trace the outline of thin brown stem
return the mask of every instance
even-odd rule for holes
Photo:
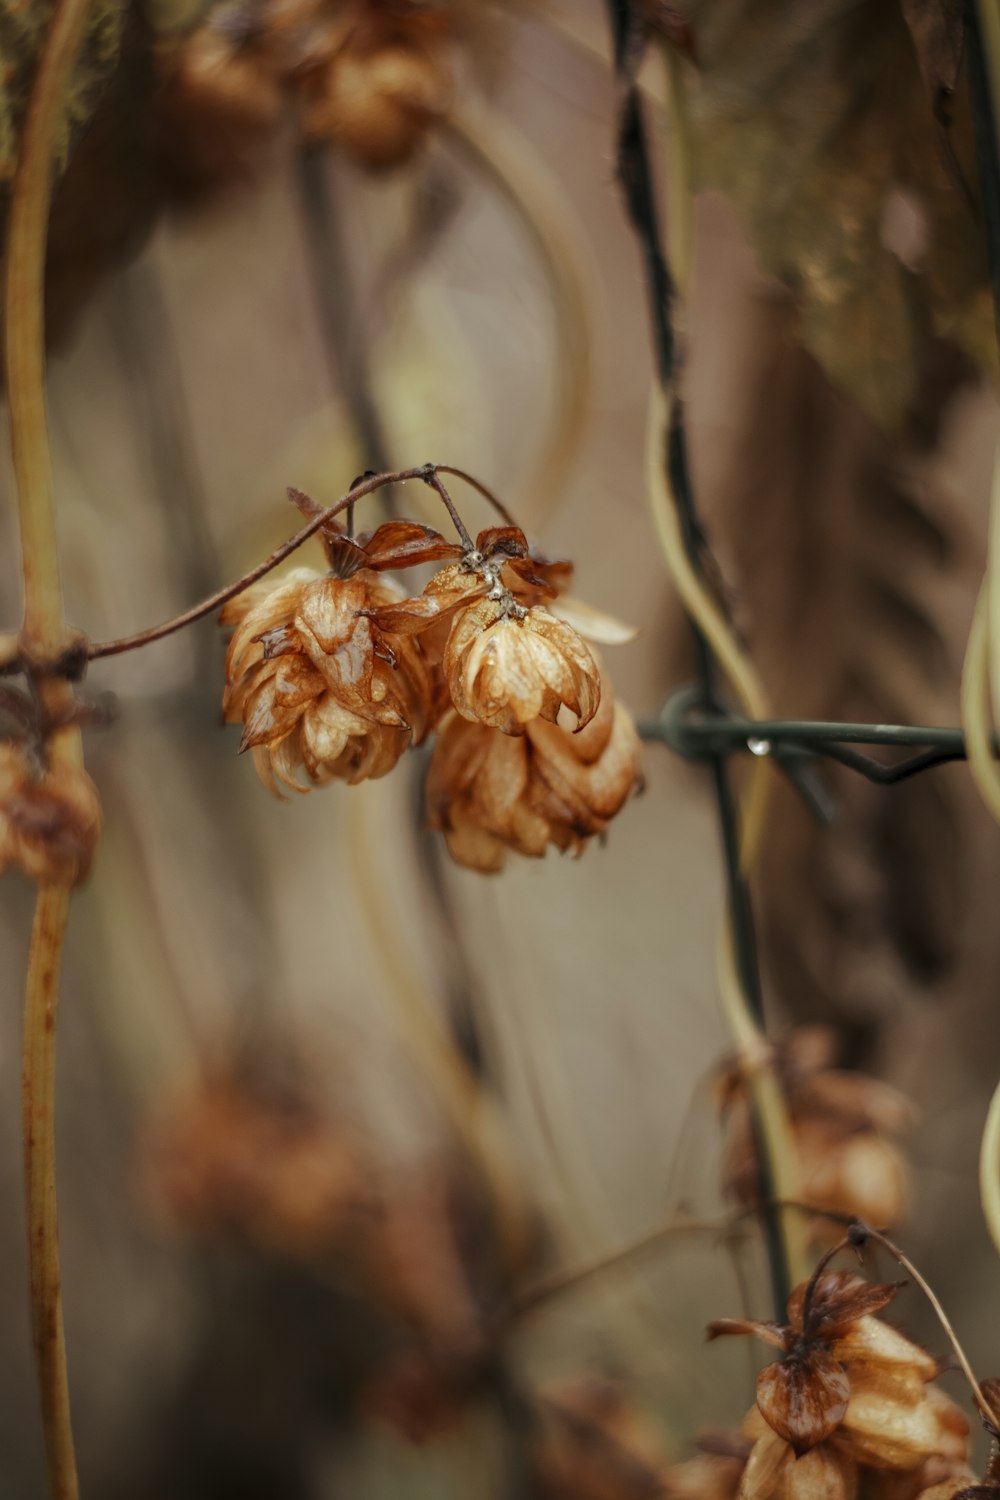
[[[70,81],[89,17],[89,0],[56,0],[25,116],[10,202],[4,306],[6,383],[19,514],[25,609],[20,647],[27,659],[56,660],[66,646],[45,396],[44,269],[56,138],[63,124]],[[61,956],[70,897],[68,885],[43,885],[38,891],[26,982],[22,1070],[25,1186],[33,1334],[50,1492],[54,1500],[77,1500],[78,1487],[70,1412],[61,1305],[55,1165],[54,1108],[55,1038]],[[66,718],[73,692],[65,678],[42,677],[35,684],[44,716],[50,724]],[[78,766],[83,763],[80,729],[68,724],[46,736],[50,762]]]
[[[955,1331],[936,1293],[908,1256],[882,1232],[864,1226],[866,1239],[875,1242],[885,1249],[921,1290],[931,1306],[941,1326],[951,1345],[959,1365],[971,1389],[975,1403],[982,1414],[995,1428],[1000,1420],[1000,1413],[995,1413],[987,1400]]]
[[[466,527],[437,471],[427,473],[425,480],[428,486],[436,491],[444,504],[464,546],[467,552],[473,552],[475,548],[474,540]]]
[[[507,507],[491,489],[468,472],[460,468],[448,465],[435,465],[437,472],[447,474],[458,478],[475,490],[495,509],[507,525],[517,527],[518,523]]]
[[[559,1269],[529,1284],[516,1293],[507,1308],[506,1316],[512,1320],[530,1313],[556,1296],[608,1271],[622,1266],[627,1262],[661,1248],[666,1241],[683,1234],[711,1234],[724,1236],[733,1229],[729,1220],[719,1222],[679,1218],[655,1226],[640,1237],[580,1265]]]
[[[86,654],[90,660],[121,654],[158,641],[212,613],[282,563],[326,524],[361,499],[381,488],[411,479],[420,479],[435,489],[444,502],[465,546],[473,550],[474,543],[444,487],[436,478],[438,473],[450,473],[465,480],[496,506],[508,524],[517,525],[506,508],[481,484],[463,471],[443,465],[427,464],[396,471],[369,476],[359,481],[335,503],[318,511],[302,528],[261,562],[238,579],[189,609],[165,622],[129,636],[90,645]]]

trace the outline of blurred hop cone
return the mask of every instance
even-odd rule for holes
[[[808,1283],[801,1284],[790,1297],[786,1327],[746,1320],[721,1320],[709,1325],[709,1337],[751,1333],[780,1350],[783,1357],[762,1369],[757,1379],[757,1402],[743,1429],[754,1441],[740,1485],[741,1500],[813,1500],[816,1495],[852,1500],[868,1471],[915,1474],[931,1461],[951,1473],[965,1469],[970,1425],[957,1405],[931,1383],[938,1372],[938,1361],[875,1316],[894,1298],[898,1287],[868,1283],[853,1272],[823,1272],[807,1297]]]
[[[871,1077],[829,1066],[835,1051],[832,1031],[819,1027],[800,1029],[774,1048],[775,1067],[785,1094],[797,1150],[803,1201],[834,1213],[858,1217],[886,1229],[898,1224],[907,1210],[911,1175],[908,1163],[892,1138],[912,1128],[916,1114],[908,1099],[889,1085]],[[722,1175],[724,1192],[748,1207],[760,1201],[761,1190],[748,1097],[738,1066],[726,1066],[718,1083],[725,1126]],[[811,1230],[817,1241],[837,1239],[841,1231],[835,1222],[816,1219]]]

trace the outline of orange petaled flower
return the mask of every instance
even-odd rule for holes
[[[532,857],[541,857],[551,843],[561,850],[580,852],[588,839],[602,832],[640,782],[640,742],[628,711],[616,701],[606,681],[595,716],[579,733],[539,718],[527,724],[523,735],[515,738],[451,712],[443,719],[429,768],[426,792],[429,823],[445,833],[449,850],[458,863],[483,872],[500,871],[510,850]]]
[[[94,783],[82,768],[59,763],[39,769],[33,766],[22,747],[14,744],[0,744],[0,873],[13,865],[35,881],[76,886],[86,878],[102,824],[99,798]]]
[[[745,1320],[722,1320],[709,1325],[709,1336],[752,1333],[781,1350],[784,1358],[763,1368],[757,1379],[757,1414],[747,1429],[756,1439],[745,1468],[740,1489],[741,1500],[811,1500],[818,1492],[834,1500],[854,1500],[861,1471],[915,1471],[929,1459],[941,1457],[957,1469],[965,1462],[969,1427],[960,1409],[930,1383],[938,1372],[938,1361],[873,1315],[890,1303],[898,1288],[869,1282],[851,1272],[823,1272],[815,1281],[798,1287],[788,1302],[788,1326]]]
[[[273,792],[281,785],[300,792],[339,779],[353,783],[387,774],[411,742],[419,743],[430,726],[434,695],[431,671],[418,642],[406,638],[389,643],[372,619],[372,613],[403,597],[397,584],[364,567],[345,579],[301,569],[293,571],[282,583],[248,589],[225,606],[220,617],[223,623],[238,623],[227,653],[223,713],[227,722],[243,721],[241,750],[252,749],[259,776]]]
[[[893,1138],[912,1127],[915,1113],[910,1101],[890,1085],[860,1073],[834,1068],[835,1037],[827,1027],[808,1027],[797,1030],[775,1047],[774,1064],[786,1098],[797,1150],[803,1198],[814,1206],[892,1229],[906,1210],[910,1176],[908,1164]],[[723,1164],[724,1187],[746,1206],[759,1201],[761,1190],[750,1107],[740,1068],[727,1066],[720,1079],[726,1136]],[[841,1232],[835,1223],[817,1219],[814,1231],[816,1239],[835,1237]]]

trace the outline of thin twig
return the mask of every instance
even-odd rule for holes
[[[559,1269],[525,1286],[513,1296],[506,1311],[506,1316],[515,1319],[529,1314],[555,1296],[572,1289],[593,1278],[662,1247],[665,1242],[682,1235],[724,1235],[733,1228],[729,1220],[718,1222],[679,1218],[656,1226],[624,1246],[618,1247],[578,1265]]]
[[[444,465],[430,463],[391,472],[367,476],[357,482],[333,504],[320,510],[296,533],[262,561],[239,578],[191,608],[163,623],[126,637],[89,645],[87,655],[90,660],[121,654],[160,640],[212,613],[281,564],[326,524],[363,498],[381,488],[411,479],[422,480],[438,492],[446,506],[464,545],[472,548],[473,542],[442,484],[435,479],[439,473],[450,473],[462,478],[494,504],[509,524],[514,524],[505,508],[485,487],[461,470]]]
[[[866,1225],[863,1229],[865,1239],[873,1241],[883,1247],[895,1260],[920,1289],[930,1304],[952,1347],[959,1365],[971,1389],[976,1404],[983,1415],[993,1424],[997,1424],[998,1416],[990,1406],[972,1369],[971,1364],[941,1303],[933,1289],[909,1257],[887,1235]]]

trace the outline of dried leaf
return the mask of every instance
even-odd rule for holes
[[[964,36],[964,18],[961,0],[900,0],[902,10],[913,39],[919,62],[932,97],[936,98],[941,90],[951,94],[957,83]]]
[[[816,1337],[829,1338],[836,1337],[859,1319],[881,1311],[894,1299],[901,1284],[878,1284],[869,1282],[854,1272],[823,1272],[816,1282],[810,1302],[808,1328],[804,1328],[803,1319],[806,1284],[802,1284],[791,1293],[788,1305],[789,1320],[792,1326]]]
[[[834,381],[880,423],[898,428],[915,390],[932,333],[959,340],[983,369],[996,370],[983,235],[945,157],[912,42],[896,5],[857,5],[854,0],[693,0],[689,8],[702,68],[689,86],[696,170],[702,186],[717,188],[730,197],[748,228],[762,268],[795,289],[799,312],[797,334]],[[965,178],[975,180],[971,120],[956,95],[956,122],[950,139]],[[904,264],[892,244],[892,214],[902,205],[914,221],[917,265]],[[948,70],[946,45],[928,41],[923,57]]]

